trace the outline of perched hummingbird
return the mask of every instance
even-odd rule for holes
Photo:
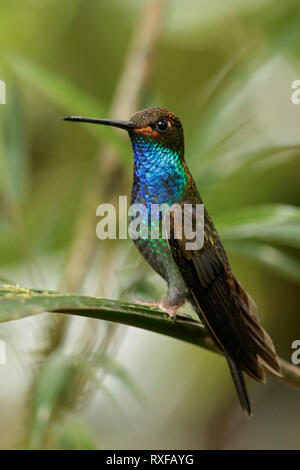
[[[204,244],[200,250],[187,250],[183,236],[176,238],[175,234],[176,230],[171,217],[171,236],[169,240],[162,238],[141,238],[134,241],[140,252],[153,269],[168,283],[168,293],[161,301],[152,303],[174,317],[177,310],[185,301],[189,301],[208,331],[217,348],[223,352],[228,362],[242,408],[251,416],[251,409],[243,375],[243,371],[259,382],[265,382],[265,367],[276,375],[281,376],[278,359],[272,341],[260,324],[255,303],[234,276],[220,238],[209,215],[205,208],[204,215]],[[170,206],[177,203],[182,207],[188,203],[192,209],[192,218],[195,205],[203,203],[193,178],[184,159],[184,136],[182,124],[176,114],[162,108],[156,107],[136,112],[128,122],[73,116],[64,119],[71,121],[88,122],[117,127],[127,131],[131,140],[134,159],[134,173],[131,200],[131,204],[144,204],[150,217],[152,204],[166,204]]]

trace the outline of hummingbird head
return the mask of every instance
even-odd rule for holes
[[[129,121],[121,121],[75,116],[65,118],[65,120],[72,121],[87,122],[111,126],[123,129],[127,131],[130,137],[133,149],[134,159],[134,184],[138,186],[140,195],[150,204],[152,200],[174,203],[180,198],[186,185],[187,179],[187,169],[184,159],[184,142],[183,129],[180,121],[176,114],[162,108],[155,107],[143,110],[136,113],[131,117]]]
[[[78,116],[72,116],[63,118],[68,121],[87,122],[91,123],[111,126],[127,130],[133,144],[136,142],[146,141],[169,149],[178,153],[183,160],[184,150],[184,141],[183,128],[178,116],[174,113],[163,108],[154,107],[143,110],[137,112],[131,117],[129,121],[121,121],[106,119],[90,118]]]
[[[159,145],[170,149],[179,153],[183,158],[184,142],[183,127],[177,115],[174,113],[163,108],[156,107],[150,108],[138,112],[133,115],[130,120],[135,125],[134,129],[129,131],[130,136],[133,142],[141,138],[146,140],[150,140]]]

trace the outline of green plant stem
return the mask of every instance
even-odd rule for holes
[[[64,290],[71,292],[78,292],[81,287],[95,253],[97,239],[95,233],[95,212],[100,200],[110,201],[113,196],[111,192],[111,182],[116,178],[121,182],[125,168],[115,150],[109,146],[100,146],[97,151],[96,168],[91,173],[91,180],[88,185],[82,208],[75,227],[75,235],[65,267],[61,284]],[[152,66],[152,61],[161,29],[161,18],[165,0],[147,0],[144,4],[130,45],[124,68],[117,85],[108,114],[115,119],[127,119],[136,109]]]

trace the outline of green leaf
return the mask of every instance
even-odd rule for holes
[[[299,146],[292,146],[294,145],[288,146],[275,148],[273,152],[263,158],[258,160],[258,161],[253,163],[253,167],[258,170],[266,171],[274,167],[279,166],[286,164],[291,160],[299,156],[300,150]]]
[[[61,396],[67,401],[66,385],[72,382],[72,370],[70,367],[70,361],[64,356],[59,351],[50,355],[43,364],[35,381],[30,402],[31,403],[30,418],[30,424],[27,437],[28,447],[32,449],[36,449],[40,448],[42,444],[49,425],[52,420],[54,411]]]
[[[40,366],[39,373],[35,378],[31,393],[31,397],[30,424],[27,437],[29,448],[41,448],[51,425],[57,423],[62,413],[69,410],[80,398],[84,390],[84,385],[88,382],[93,383],[101,389],[102,385],[97,376],[97,371],[101,369],[114,376],[133,393],[133,394],[141,403],[143,400],[142,394],[124,367],[115,360],[102,351],[94,353],[85,348],[78,352],[67,355],[58,350],[46,358]]]
[[[300,247],[300,210],[297,206],[269,204],[243,208],[227,213],[218,215],[217,222],[217,226],[223,240],[230,240],[257,239],[275,242],[298,248]]]
[[[4,284],[0,286],[0,322],[4,322],[26,317],[45,312],[65,313],[110,321],[137,327],[166,335],[201,346],[207,347],[214,350],[213,343],[207,335],[206,331],[201,323],[189,317],[178,314],[175,324],[168,315],[159,310],[142,305],[100,298],[96,298],[77,295],[68,295],[53,291],[38,290]]]
[[[199,162],[199,152],[203,153],[202,150],[207,141],[207,137],[214,125],[219,114],[218,112],[226,103],[231,85],[235,80],[237,74],[241,80],[243,74],[245,80],[245,73],[238,74],[242,67],[243,60],[248,52],[245,48],[237,54],[222,67],[201,89],[201,93],[199,97],[198,92],[193,94],[190,106],[196,106],[198,116],[195,120],[197,124],[190,143],[190,151],[191,159]],[[221,138],[221,141],[215,144],[214,148],[222,146],[220,144],[225,142],[235,133],[243,127],[245,123],[241,125],[239,122],[238,127]],[[199,167],[203,168],[203,156],[202,158]],[[248,116],[246,122],[248,122]]]
[[[29,83],[35,89],[49,100],[64,110],[64,113],[71,114],[81,114],[93,117],[107,116],[107,108],[96,99],[88,95],[66,79],[42,66],[31,61],[27,58],[21,57],[17,55],[8,55],[7,60],[17,75],[23,80]],[[84,128],[94,136],[103,138],[121,153],[122,156],[127,158],[128,153],[123,138],[113,129],[107,126],[85,125]]]
[[[92,433],[88,430],[86,425],[83,421],[76,417],[70,417],[72,418],[65,419],[62,423],[58,424],[55,428],[56,439],[61,450],[97,450],[97,445],[93,438]]]
[[[227,243],[225,248],[238,255],[254,261],[258,264],[264,266],[284,277],[297,283],[300,283],[300,263],[296,259],[276,248],[268,245],[252,242],[236,242]]]
[[[26,141],[23,130],[21,106],[19,95],[15,86],[11,84],[9,90],[9,99],[5,107],[3,115],[1,118],[2,130],[1,129],[2,138],[0,156],[0,165],[1,171],[0,188],[2,193],[6,200],[13,204],[20,206],[23,201],[29,186],[29,162]]]
[[[97,356],[93,362],[96,366],[104,368],[107,372],[113,375],[131,391],[137,399],[141,403],[145,400],[139,388],[135,384],[130,375],[124,367],[120,363],[110,356],[101,351]]]
[[[223,137],[221,141],[215,145],[213,149],[209,151],[203,157],[198,167],[197,173],[202,187],[216,184],[224,178],[228,177],[238,171],[247,168],[251,165],[255,168],[262,170],[269,167],[282,164],[299,154],[300,147],[295,145],[264,147],[253,148],[252,143],[249,149],[237,148],[232,147],[228,150],[222,150],[223,145],[234,133],[238,133],[242,128],[243,124],[232,131]],[[244,124],[249,123],[248,119]],[[214,151],[217,147],[218,152]]]

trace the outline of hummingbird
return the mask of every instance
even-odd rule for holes
[[[168,291],[164,298],[157,302],[147,303],[159,308],[175,319],[178,308],[188,301],[206,328],[216,347],[226,358],[241,406],[248,416],[251,416],[251,408],[244,377],[244,372],[257,381],[266,383],[265,369],[281,377],[279,361],[272,340],[260,324],[257,305],[233,274],[226,252],[210,216],[204,206],[204,222],[202,226],[204,233],[204,242],[201,249],[187,250],[183,234],[176,237],[178,229],[174,223],[174,218],[170,217],[170,237],[144,237],[133,240],[142,255],[148,263],[167,283]],[[158,106],[137,112],[127,121],[70,116],[64,119],[68,121],[85,122],[116,127],[127,131],[131,141],[133,153],[133,181],[131,197],[131,204],[143,204],[147,209],[147,220],[143,222],[148,225],[152,204],[165,204],[169,207],[176,203],[182,208],[189,204],[192,219],[197,225],[196,206],[203,203],[195,182],[185,160],[183,127],[177,114]]]

